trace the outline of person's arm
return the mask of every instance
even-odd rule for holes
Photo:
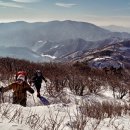
[[[43,75],[42,74],[42,78],[46,83],[47,81]]]
[[[34,92],[34,91],[30,86],[30,85],[26,83],[26,87],[27,91],[31,93],[32,95]]]
[[[35,79],[36,81],[36,76],[33,76],[29,81],[30,86],[32,83],[34,83]]]
[[[31,80],[31,82],[34,82],[36,80],[36,76],[33,76]]]
[[[11,84],[6,87],[2,87],[1,91],[4,92],[8,91],[12,89],[13,89],[13,87],[14,83]]]

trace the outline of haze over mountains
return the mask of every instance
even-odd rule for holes
[[[33,61],[49,61],[51,57],[47,57],[47,55],[49,55],[54,56],[58,58],[60,57],[76,51],[91,49],[98,47],[99,47],[103,44],[107,44],[108,42],[104,42],[109,40],[109,44],[115,41],[120,40],[128,39],[130,38],[130,34],[128,33],[112,32],[92,24],[83,22],[79,22],[67,20],[68,21],[59,21],[43,22],[29,23],[21,21],[17,22],[5,23],[1,23],[0,26],[0,50],[4,49],[5,50],[0,53],[1,56],[11,56],[19,58],[26,59]]]
[[[130,27],[126,27],[113,25],[109,25],[111,26],[103,26],[103,28],[109,30],[113,32],[125,32],[130,33]]]

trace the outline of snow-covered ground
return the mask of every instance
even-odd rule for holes
[[[111,67],[111,66],[115,68],[117,68],[124,67],[122,63],[119,61],[113,59],[113,58],[107,56],[103,56],[105,57],[96,58],[89,62],[89,65],[92,67],[96,68],[100,68]]]
[[[11,95],[12,97],[12,92],[7,92],[3,95],[5,99],[5,103],[1,103],[0,106],[0,129],[3,130],[78,130],[77,128],[78,124],[84,126],[84,128],[80,127],[82,128],[79,130],[130,130],[130,116],[126,114],[126,115],[121,116],[117,117],[117,116],[110,118],[105,118],[101,120],[88,117],[84,116],[80,111],[80,108],[83,103],[87,103],[88,104],[92,102],[94,102],[93,103],[106,101],[123,103],[125,101],[123,100],[114,99],[110,90],[104,90],[99,94],[98,95],[94,94],[82,96],[83,97],[74,95],[68,88],[64,89],[63,93],[56,98],[51,97],[47,94],[45,84],[43,83],[42,85],[41,94],[45,96],[49,101],[51,105],[45,106],[41,103],[41,102],[36,96],[36,92],[32,95],[28,93],[27,107],[23,107],[19,105],[15,105],[11,103],[12,100]],[[60,101],[61,98],[65,100],[67,102]],[[85,125],[83,125],[83,121]]]

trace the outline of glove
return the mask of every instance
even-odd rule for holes
[[[45,80],[45,84],[47,82],[46,78]]]
[[[35,93],[34,92],[33,88],[31,91],[31,94]]]

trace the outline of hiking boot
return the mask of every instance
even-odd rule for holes
[[[39,97],[40,99],[41,96],[38,92],[37,97]]]

